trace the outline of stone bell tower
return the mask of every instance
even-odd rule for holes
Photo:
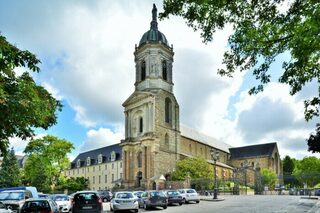
[[[179,106],[173,92],[172,68],[174,52],[172,46],[170,47],[165,35],[158,30],[157,13],[157,8],[153,4],[152,15],[152,20],[150,24],[150,30],[144,33],[138,45],[136,45],[134,54],[135,58],[135,69],[136,73],[135,84],[135,91],[123,104],[125,116],[125,139],[120,143],[123,148],[124,176],[124,184],[128,187],[144,187],[149,189],[161,188],[165,176],[175,168],[175,164],[178,158],[180,136],[179,125]]]

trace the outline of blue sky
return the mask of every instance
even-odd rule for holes
[[[162,12],[162,1],[135,0],[103,1],[92,0],[88,1],[42,1],[38,0],[22,1],[14,0],[10,1],[0,1],[0,31],[10,42],[15,44],[21,49],[27,49],[36,54],[41,61],[41,73],[33,75],[38,83],[44,86],[57,98],[61,100],[64,106],[59,115],[58,124],[47,131],[37,130],[39,136],[50,134],[72,141],[76,148],[71,154],[71,158],[81,152],[120,142],[124,137],[124,119],[122,103],[134,92],[135,68],[133,52],[141,37],[150,27],[152,4],[156,3],[159,12]],[[316,119],[308,123],[303,120],[303,100],[315,94],[318,86],[316,82],[309,83],[304,90],[294,97],[290,96],[288,86],[279,84],[277,79],[281,72],[281,61],[289,58],[288,54],[282,54],[272,67],[273,82],[268,85],[263,93],[253,96],[247,94],[248,89],[257,83],[251,73],[238,73],[232,78],[218,76],[216,70],[222,67],[221,61],[224,51],[228,49],[227,39],[232,31],[230,26],[216,33],[212,42],[206,45],[201,42],[200,33],[188,28],[183,20],[177,17],[159,21],[159,30],[165,34],[175,53],[173,66],[174,92],[180,106],[180,121],[185,125],[216,138],[235,147],[239,146],[277,141],[281,156],[289,155],[298,158],[313,154],[307,152],[306,139],[315,128]],[[11,142],[17,153],[21,153],[28,142],[12,137]]]

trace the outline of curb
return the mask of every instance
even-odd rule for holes
[[[223,201],[226,199],[224,198],[220,198],[216,199],[210,198],[200,198],[200,200],[204,201],[215,202]]]

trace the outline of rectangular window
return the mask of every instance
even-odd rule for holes
[[[95,176],[93,176],[93,184],[95,184]]]
[[[105,183],[107,183],[107,175],[105,175]]]
[[[122,168],[122,162],[120,162],[120,168]]]
[[[99,181],[98,179],[100,185],[101,181],[101,176],[99,174]]]
[[[112,163],[112,169],[114,169],[114,163]]]
[[[95,167],[93,167],[93,172],[95,172]]]
[[[107,170],[107,163],[105,166],[105,170]]]
[[[114,174],[112,174],[112,181],[114,181]]]

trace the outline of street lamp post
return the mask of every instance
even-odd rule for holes
[[[216,165],[217,161],[219,158],[219,151],[215,150],[213,149],[215,148],[211,148],[210,151],[211,157],[214,162],[214,192],[213,199],[217,199],[217,184],[216,169]]]

